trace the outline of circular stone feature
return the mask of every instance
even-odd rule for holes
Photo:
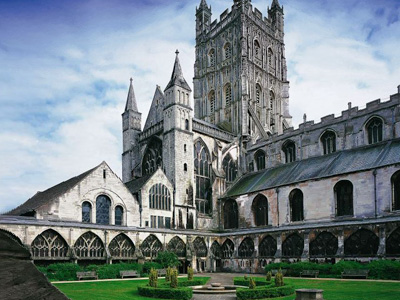
[[[214,287],[220,287],[221,285],[221,283],[211,283],[211,286]]]

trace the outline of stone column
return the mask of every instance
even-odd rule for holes
[[[377,254],[379,257],[383,257],[386,256],[386,230],[385,225],[378,225],[379,235],[379,247],[377,253]]]
[[[310,233],[309,231],[305,231],[304,234],[304,245],[303,252],[301,257],[301,261],[309,261],[309,237]]]
[[[337,257],[336,262],[340,260],[340,259],[344,257],[344,231],[343,229],[338,232],[338,249],[336,255]]]
[[[280,262],[281,262],[282,252],[282,235],[280,234],[276,237],[277,245],[277,250],[275,254],[275,258],[274,261],[275,263]]]

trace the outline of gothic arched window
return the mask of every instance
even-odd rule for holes
[[[252,257],[253,254],[255,249],[254,248],[254,243],[252,239],[248,237],[246,237],[241,243],[239,246],[238,251],[238,256],[241,258],[248,258]]]
[[[233,160],[232,156],[229,154],[227,155],[226,155],[223,161],[223,168],[225,172],[225,176],[227,183],[231,183],[232,182],[236,179],[237,173],[237,162]]]
[[[377,143],[382,141],[383,139],[383,123],[381,119],[377,117],[373,117],[367,124],[366,127],[368,134],[368,143],[371,144]]]
[[[262,90],[260,85],[258,84],[256,84],[256,94],[255,98],[256,102],[258,105],[262,105]]]
[[[151,234],[144,240],[140,246],[142,253],[145,257],[153,257],[153,258],[157,257],[158,252],[163,250],[163,248],[162,244],[159,240],[155,235]]]
[[[90,223],[91,222],[92,206],[89,202],[86,201],[82,203],[82,222],[86,223]]]
[[[97,197],[96,202],[96,223],[99,224],[106,225],[110,224],[110,211],[111,201],[108,196],[104,195],[101,195]]]
[[[400,227],[399,227],[391,233],[388,237],[386,241],[386,254],[389,255],[396,256],[400,256]]]
[[[104,245],[100,238],[95,234],[91,232],[87,232],[85,233],[79,237],[74,246],[75,253],[78,258],[105,258],[105,250]]]
[[[264,226],[268,225],[268,201],[266,197],[260,194],[258,195],[257,195],[253,201],[253,205],[252,205],[255,223],[256,226]]]
[[[123,216],[124,210],[122,206],[116,206],[115,209],[115,225],[122,225],[123,223]]]
[[[171,210],[171,198],[170,193],[167,187],[161,183],[159,183],[152,186],[149,191],[149,208],[154,209],[167,210]]]
[[[261,241],[261,242],[259,245],[259,256],[262,257],[272,257],[275,255],[277,248],[277,243],[275,239],[272,236],[268,235]]]
[[[230,43],[226,43],[224,47],[224,53],[225,59],[227,59],[231,58],[232,54],[232,50],[231,45]]]
[[[32,243],[31,246],[32,255],[33,259],[59,258],[67,258],[69,248],[67,243],[61,235],[52,229],[48,229],[37,236]]]
[[[206,244],[205,243],[204,239],[200,237],[196,237],[196,238],[193,243],[195,254],[198,257],[207,257],[207,253],[208,253]]]
[[[274,64],[273,53],[272,49],[270,48],[268,48],[268,65],[270,70],[275,68]]]
[[[346,256],[375,256],[377,253],[379,245],[379,239],[376,234],[375,234],[369,230],[365,229],[359,229],[344,241],[344,252]]]
[[[143,175],[146,175],[154,173],[157,169],[158,167],[162,167],[162,142],[158,139],[153,138],[147,146],[145,153],[143,157],[142,167],[142,171]]]
[[[225,202],[223,209],[224,225],[224,229],[227,229],[238,228],[238,208],[237,204],[235,200],[230,199]]]
[[[265,152],[261,150],[259,150],[255,153],[254,158],[256,162],[257,170],[261,170],[265,169]]]
[[[270,126],[276,125],[275,124],[274,112],[275,110],[275,96],[273,91],[270,91],[269,96],[269,110]]]
[[[176,236],[174,237],[173,237],[167,245],[167,251],[173,252],[174,253],[179,257],[186,257],[186,245],[180,237]]]
[[[333,131],[329,130],[327,130],[321,137],[321,142],[323,146],[324,155],[336,152],[336,135]]]
[[[336,255],[336,253],[338,249],[338,240],[332,233],[325,231],[317,235],[317,236],[314,240],[310,242],[310,256],[319,257],[327,257]]]
[[[135,247],[133,243],[129,237],[122,233],[113,238],[108,247],[111,255],[113,259],[132,259],[135,253]]]
[[[196,182],[196,208],[199,213],[203,214],[207,214],[211,213],[212,209],[211,203],[212,199],[211,174],[211,162],[210,157],[207,150],[205,146],[201,141],[197,141],[194,146],[194,163]]]
[[[214,258],[216,259],[220,259],[221,257],[221,248],[220,244],[216,241],[214,241],[211,246],[211,252]]]
[[[286,238],[284,242],[282,244],[282,255],[286,257],[299,257],[302,255],[304,247],[304,242],[302,238],[296,233],[295,233]]]
[[[285,162],[287,163],[294,162],[296,159],[296,147],[294,142],[289,140],[284,143],[282,147],[282,151],[284,152],[285,158]]]
[[[210,105],[210,112],[212,115],[215,111],[215,91],[213,90],[209,92],[209,96],[208,97]]]
[[[259,59],[261,59],[262,55],[261,48],[259,43],[256,39],[254,42],[254,56]]]
[[[292,222],[305,220],[304,219],[303,198],[303,194],[301,190],[297,189],[293,189],[289,195],[290,209],[290,214],[291,220]]]
[[[392,209],[393,211],[398,210],[400,210],[400,171],[398,171],[392,176],[391,180],[392,190]]]
[[[231,105],[232,97],[231,84],[227,83],[229,84],[226,84],[224,88],[225,100],[225,106],[228,107]]]
[[[351,182],[346,180],[342,180],[344,181],[340,181],[335,185],[334,190],[336,202],[336,216],[352,216],[353,214],[353,186]]]
[[[234,252],[234,243],[229,239],[226,239],[222,245],[222,258],[227,259],[232,257]]]
[[[215,50],[213,49],[212,48],[209,52],[209,65],[210,67],[214,67],[215,65]]]

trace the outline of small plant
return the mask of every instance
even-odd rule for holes
[[[255,278],[250,277],[249,282],[249,289],[254,289],[256,287],[256,283],[254,279]]]
[[[248,280],[248,279],[247,275],[244,275],[244,280]]]
[[[187,274],[189,282],[191,280],[193,280],[194,272],[193,268],[192,267],[188,267],[187,270]]]
[[[272,274],[269,270],[266,275],[266,281],[269,281],[267,282],[271,281],[272,277]]]
[[[278,269],[280,270],[276,273],[275,278],[275,285],[276,287],[280,287],[284,285],[283,275],[281,269]]]
[[[149,284],[148,284],[150,287],[157,288],[158,274],[156,269],[151,268],[150,270],[149,279]]]
[[[170,267],[169,266],[166,270],[165,280],[166,282],[170,282],[171,278],[171,276],[172,268]]]
[[[178,270],[175,268],[174,267],[171,271],[171,276],[170,287],[173,288],[177,288],[178,286]]]

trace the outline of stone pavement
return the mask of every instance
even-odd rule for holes
[[[240,274],[224,273],[204,273],[202,274],[196,274],[196,276],[202,276],[211,277],[209,281],[208,280],[208,284],[215,283],[220,283],[223,285],[233,285],[233,278],[241,275]],[[193,294],[193,296],[192,300],[236,300],[236,295],[234,291],[232,294],[220,294],[222,295],[214,294]]]

